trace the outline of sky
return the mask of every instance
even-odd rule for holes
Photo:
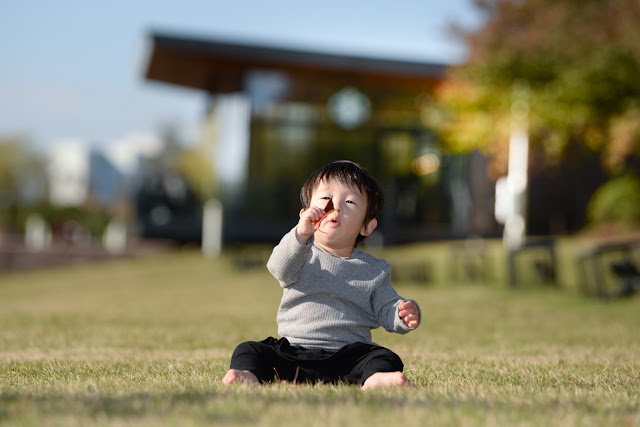
[[[318,3],[295,0],[125,0],[91,2],[84,0],[21,0],[4,3],[0,8],[0,139],[18,137],[28,141],[35,149],[46,152],[62,140],[76,140],[99,148],[134,140],[147,140],[168,125],[174,126],[183,141],[195,140],[206,103],[206,95],[201,91],[145,80],[144,75],[148,52],[148,35],[153,31],[210,39],[219,38],[318,51],[451,64],[462,61],[466,54],[464,45],[449,33],[448,29],[452,21],[470,29],[479,25],[481,17],[470,0],[324,0]]]

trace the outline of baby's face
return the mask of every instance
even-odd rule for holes
[[[368,205],[367,197],[356,188],[347,185],[337,180],[322,180],[313,192],[310,204],[324,209],[329,201],[332,201],[335,211],[322,220],[318,230],[314,236],[315,241],[330,252],[349,249],[348,253],[350,254],[358,234],[368,235],[364,222]]]

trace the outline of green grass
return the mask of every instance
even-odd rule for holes
[[[408,425],[640,425],[640,296],[625,300],[605,302],[580,296],[575,290],[574,274],[568,266],[561,274],[568,284],[558,289],[542,286],[507,289],[501,276],[481,285],[452,282],[447,277],[447,245],[416,245],[381,251],[387,259],[409,262],[427,257],[433,261],[434,283],[396,283],[400,295],[419,301],[424,317],[422,327],[404,337],[376,330],[373,338],[402,356],[407,374],[415,386],[411,389],[362,391],[352,386],[269,386],[257,388],[220,386],[234,347],[241,341],[277,335],[275,316],[282,290],[263,268],[239,271],[227,256],[213,262],[189,251],[145,259],[110,262],[0,276],[0,425],[304,425],[309,426]],[[494,271],[503,271],[498,257]]]

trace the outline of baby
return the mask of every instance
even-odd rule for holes
[[[385,200],[378,184],[359,164],[348,161],[337,161],[329,164],[313,173],[303,186],[301,192],[302,208],[297,226],[286,234],[274,249],[267,265],[268,270],[280,283],[283,293],[277,317],[279,339],[271,337],[259,342],[249,341],[237,346],[232,356],[230,369],[222,380],[225,385],[236,383],[258,384],[274,381],[340,383],[358,384],[364,389],[386,386],[409,386],[410,382],[403,373],[403,362],[394,352],[372,342],[371,330],[383,326],[388,332],[406,333],[418,327],[421,320],[421,313],[416,301],[402,299],[390,284],[390,264],[354,247],[375,230]]]

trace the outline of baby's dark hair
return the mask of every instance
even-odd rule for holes
[[[365,168],[352,161],[341,160],[330,163],[314,172],[303,185],[301,190],[300,197],[303,208],[305,209],[309,208],[314,189],[324,180],[336,180],[357,189],[367,197],[367,210],[363,224],[367,224],[373,219],[379,216],[384,204],[384,196],[380,187],[376,180],[369,174]],[[356,245],[367,237],[359,234],[356,240]]]

